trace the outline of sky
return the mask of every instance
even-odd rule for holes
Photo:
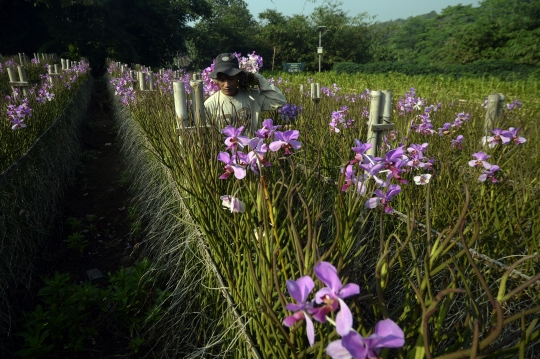
[[[348,12],[348,16],[354,16],[364,12],[371,16],[377,15],[373,21],[378,21],[382,22],[401,18],[405,19],[411,16],[415,16],[425,14],[435,10],[438,14],[443,9],[449,6],[454,6],[458,4],[478,6],[478,0],[375,0],[340,0],[342,3],[341,9]],[[285,15],[301,14],[310,15],[314,8],[323,4],[324,0],[243,0],[248,4],[248,8],[255,19],[258,20],[258,14],[267,9],[275,9]]]

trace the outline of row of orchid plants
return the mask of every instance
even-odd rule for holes
[[[174,114],[169,83],[188,77],[156,76],[163,87],[154,97],[138,97],[131,78],[121,84],[121,73],[111,68],[115,90],[153,144],[155,153],[177,174],[176,182],[190,197],[190,213],[206,236],[211,250],[226,276],[231,291],[246,315],[254,319],[250,327],[257,335],[258,345],[276,355],[286,353],[294,357],[314,353],[317,346],[314,322],[335,326],[335,332],[321,327],[321,342],[329,341],[325,352],[333,358],[373,358],[405,355],[400,349],[390,352],[382,348],[403,348],[417,355],[431,357],[434,351],[449,358],[464,356],[471,341],[451,334],[453,329],[442,324],[448,318],[450,302],[444,300],[445,311],[433,320],[434,309],[445,297],[464,292],[454,286],[464,287],[470,301],[476,298],[468,287],[483,280],[484,272],[475,267],[445,277],[441,288],[441,272],[448,267],[461,268],[463,258],[472,262],[464,250],[456,250],[455,233],[477,239],[480,232],[464,229],[471,201],[454,188],[455,195],[429,200],[430,187],[433,196],[439,193],[440,183],[448,183],[446,171],[464,165],[477,172],[475,183],[459,183],[471,186],[505,186],[513,169],[487,162],[491,155],[508,165],[508,156],[517,157],[527,141],[515,125],[506,129],[495,128],[488,134],[478,135],[473,114],[462,110],[453,112],[451,121],[444,121],[457,105],[438,103],[431,106],[411,88],[397,102],[393,112],[396,129],[385,136],[375,156],[366,154],[372,145],[361,140],[366,132],[370,91],[344,93],[337,84],[321,88],[322,100],[312,104],[309,92],[299,93],[283,78],[268,80],[282,87],[290,102],[262,123],[262,127],[251,134],[244,133],[244,128],[214,124],[224,137],[222,142],[210,142],[198,137],[190,148],[188,137],[179,145],[168,131]],[[354,276],[353,259],[363,253],[378,257],[372,270],[376,284],[365,278],[367,290],[376,292],[371,315],[383,317],[372,330],[355,318],[344,299],[360,294],[359,286],[352,283],[342,285],[338,272]],[[424,243],[421,236],[412,236],[414,221],[405,229],[382,217],[394,212],[395,207],[404,212],[435,216],[438,202],[455,199],[461,206],[447,218],[436,218],[453,229],[445,232],[448,236]],[[378,213],[380,217],[380,248],[358,247],[359,233],[363,233],[366,241],[374,241],[378,235],[361,232],[364,225]],[[395,308],[386,307],[390,277],[401,283],[406,300]],[[481,321],[479,314],[464,310],[454,315],[472,336],[474,329],[470,315]],[[335,218],[317,226],[317,220],[315,202],[333,212]],[[517,100],[506,106],[506,124],[519,112],[522,104]],[[270,312],[277,310],[268,300],[280,301],[285,310],[279,322]],[[211,220],[205,208],[213,202],[232,213],[213,213]],[[509,297],[504,295],[506,279],[500,289],[500,304],[490,300],[494,314]],[[446,333],[443,340],[425,331],[430,322],[438,333]],[[275,337],[291,351],[269,348]],[[293,334],[304,327],[308,348]],[[311,233],[322,227],[335,242]],[[281,295],[285,288],[296,302],[285,304]],[[211,95],[213,85],[204,75],[206,95]],[[245,273],[251,274],[249,285],[238,286]],[[310,301],[309,296],[315,287],[315,276],[322,285]],[[250,250],[241,248],[249,248],[260,256],[254,269]],[[427,191],[419,192],[416,186],[406,186],[412,179],[417,186],[427,185]],[[420,198],[425,210],[416,209],[412,198]],[[254,290],[265,304],[249,301]],[[322,259],[328,257],[339,262],[339,270]],[[279,328],[267,329],[280,323],[292,329],[288,333]],[[489,328],[483,328],[481,333],[493,343]],[[422,266],[415,263],[417,255],[425,255]],[[416,252],[409,244],[429,248]],[[455,163],[448,163],[447,155],[455,156]],[[183,173],[192,173],[192,179],[183,178]],[[368,309],[355,303],[358,312]],[[166,109],[158,114],[151,107]],[[389,251],[395,241],[397,251]],[[266,288],[261,283],[274,283]],[[331,341],[338,334],[342,339]],[[134,95],[126,100],[128,91]]]
[[[3,125],[0,129],[1,148],[2,154],[0,164],[0,169],[5,169],[11,162],[22,154],[37,138],[41,133],[49,127],[66,105],[71,93],[82,83],[89,73],[89,66],[87,62],[83,61],[58,75],[53,77],[49,73],[49,63],[41,63],[36,59],[32,59],[31,66],[35,71],[39,70],[38,81],[30,82],[29,86],[24,88],[14,87],[11,93],[6,94],[0,101],[0,110],[4,115]],[[20,65],[12,59],[4,62],[0,68],[0,76],[4,76],[7,68],[16,68]]]

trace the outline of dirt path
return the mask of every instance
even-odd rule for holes
[[[133,239],[130,233],[129,213],[127,187],[127,179],[123,177],[123,166],[121,156],[115,142],[116,134],[112,110],[107,96],[105,82],[97,78],[83,134],[83,153],[82,162],[73,185],[66,194],[64,202],[64,214],[61,223],[63,224],[62,245],[52,254],[51,271],[68,272],[79,281],[94,278],[86,272],[97,268],[105,277],[108,272],[113,272],[121,268],[133,264],[133,260],[130,256]],[[78,248],[70,249],[69,238],[75,233],[80,233],[87,243],[80,255]]]
[[[116,133],[112,109],[108,99],[106,85],[103,79],[99,78],[95,80],[95,86],[83,132],[83,157],[73,184],[66,193],[63,201],[64,211],[63,217],[59,219],[59,229],[52,240],[52,253],[41,276],[51,278],[56,271],[61,274],[69,273],[74,283],[81,283],[90,280],[92,284],[104,288],[108,283],[108,274],[133,265],[137,259],[131,256],[134,238],[130,216],[129,199],[127,188],[129,184],[123,173],[123,162],[116,143]],[[107,324],[108,319],[98,312],[90,315],[100,322],[100,328],[106,328],[85,347],[91,347],[90,351],[84,351],[77,357],[100,358],[135,358],[130,354],[128,334],[117,331],[114,323]],[[61,348],[55,348],[56,353],[61,352]]]

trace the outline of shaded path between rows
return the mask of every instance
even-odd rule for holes
[[[131,256],[135,238],[133,219],[130,215],[133,210],[129,207],[128,180],[124,175],[122,157],[116,144],[117,131],[115,129],[114,116],[107,92],[106,84],[104,78],[97,78],[84,126],[82,138],[83,146],[81,163],[73,183],[65,194],[63,202],[64,209],[63,217],[59,219],[59,230],[53,242],[52,254],[48,260],[47,273],[42,274],[51,277],[55,272],[68,273],[77,284],[90,280],[94,285],[103,286],[107,285],[107,275],[130,266],[138,259]],[[90,356],[95,358],[118,357],[132,357],[127,347],[129,340],[125,334],[117,332],[111,327],[110,332],[97,338]],[[77,248],[70,248],[69,238],[78,232],[86,243],[81,251]]]

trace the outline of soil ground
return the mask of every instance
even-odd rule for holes
[[[116,133],[112,109],[107,94],[104,80],[97,78],[82,136],[83,148],[82,162],[74,182],[65,195],[64,202],[64,212],[62,220],[64,240],[77,229],[71,223],[81,221],[80,230],[89,243],[81,256],[75,250],[71,250],[64,246],[54,253],[51,271],[68,272],[80,282],[89,279],[87,271],[97,269],[104,275],[130,265],[135,261],[130,256],[133,240],[128,219],[129,199],[127,191],[128,181],[123,175],[123,162],[116,143]]]

